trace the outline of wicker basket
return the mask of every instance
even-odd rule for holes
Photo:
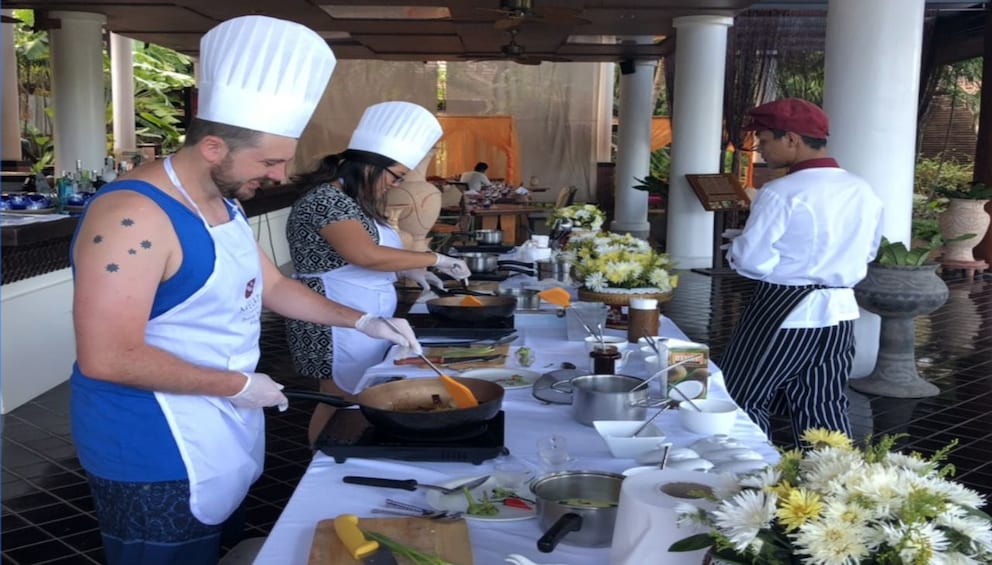
[[[659,303],[665,302],[671,300],[673,294],[671,291],[667,292],[651,293],[606,293],[593,291],[583,288],[578,288],[578,296],[581,301],[592,302],[601,302],[613,306],[627,306],[631,298],[652,298],[657,299]]]

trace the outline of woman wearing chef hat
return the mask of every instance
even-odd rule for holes
[[[286,404],[281,385],[255,370],[259,355],[260,316],[263,307],[287,317],[358,328],[366,334],[417,348],[416,339],[405,320],[392,320],[398,332],[377,315],[332,302],[282,274],[261,251],[236,198],[250,198],[262,182],[282,180],[301,133],[327,85],[336,61],[324,39],[300,24],[259,16],[246,16],[221,23],[202,38],[199,108],[181,149],[166,159],[142,165],[124,178],[103,187],[87,206],[72,243],[77,361],[70,376],[73,438],[83,467],[87,473],[104,543],[105,561],[110,564],[211,564],[218,560],[222,533],[239,533],[243,524],[238,511],[251,485],[261,474],[265,449],[263,407]]]
[[[441,280],[425,270],[429,266],[457,279],[464,279],[471,273],[463,261],[440,254],[404,250],[398,233],[387,224],[384,213],[387,191],[399,185],[407,172],[416,167],[443,134],[439,121],[426,109],[409,102],[391,101],[367,107],[344,152],[324,157],[314,171],[297,176],[293,181],[310,189],[294,205],[285,229],[297,277],[329,298],[357,309],[391,315],[398,304],[394,284],[398,276],[417,280],[426,291],[429,281],[441,286]],[[321,380],[321,391],[337,394],[356,392],[365,370],[382,360],[389,343],[346,328],[324,326],[288,319],[286,333],[297,373]],[[310,424],[309,437],[312,444],[333,412],[333,408],[319,403]]]

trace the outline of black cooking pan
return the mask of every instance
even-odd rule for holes
[[[500,411],[504,394],[504,388],[496,383],[484,380],[460,377],[453,377],[471,390],[479,402],[478,406],[467,408],[447,408],[454,404],[439,378],[424,378],[405,379],[372,386],[358,393],[353,401],[329,394],[303,390],[282,390],[287,399],[313,400],[341,408],[357,405],[370,423],[377,428],[400,435],[439,432],[456,432],[474,427],[492,418]],[[444,405],[444,409],[435,408],[434,397],[439,398]]]
[[[465,298],[460,296],[449,296],[429,300],[425,303],[430,314],[450,320],[466,322],[477,322],[488,320],[507,318],[513,314],[517,305],[517,299],[511,296],[477,296],[476,299],[483,304],[479,306],[466,306],[461,304]]]

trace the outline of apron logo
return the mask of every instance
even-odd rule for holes
[[[247,284],[245,288],[244,296],[246,299],[252,296],[256,280],[256,279],[252,278]]]

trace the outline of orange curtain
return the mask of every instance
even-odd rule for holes
[[[448,178],[455,177],[466,171],[471,171],[477,162],[485,162],[490,165],[486,175],[491,179],[503,178],[507,182],[515,184],[519,181],[519,148],[513,116],[463,116],[437,115],[444,132],[438,144],[438,151],[434,162],[428,172],[428,176],[434,175]]]
[[[669,116],[655,116],[652,118],[651,139],[651,150],[652,152],[667,146],[671,143],[672,139],[671,121]]]

